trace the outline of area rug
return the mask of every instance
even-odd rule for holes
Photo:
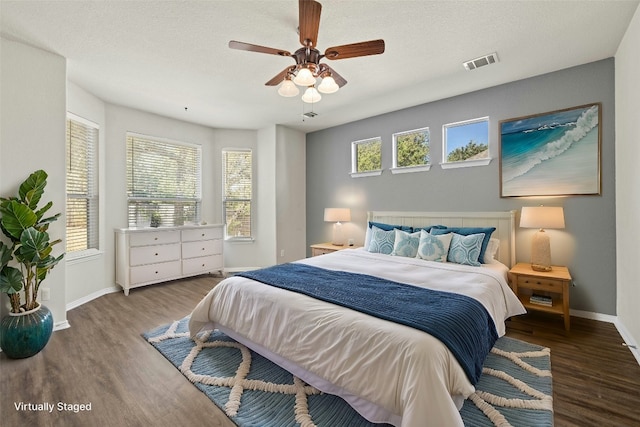
[[[188,331],[188,317],[142,334],[145,338],[195,385],[202,391],[238,426],[284,427],[289,426],[348,427],[384,426],[368,422],[339,397],[323,393],[217,330],[198,334],[195,340],[190,339]],[[507,337],[503,337],[498,340],[485,362],[482,375],[473,394],[465,401],[461,414],[466,426],[553,426],[552,389],[549,349]]]

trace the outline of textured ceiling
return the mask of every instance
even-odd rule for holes
[[[297,34],[298,4],[296,0],[229,1],[0,1],[1,35],[60,54],[68,59],[68,79],[107,102],[122,105],[217,128],[257,129],[277,123],[308,132],[395,110],[613,56],[638,5],[638,1],[367,1],[323,0],[318,43],[320,52],[330,46],[384,38],[387,50],[381,55],[326,62],[349,82],[339,92],[326,96],[312,108],[319,116],[302,121],[302,113],[312,109],[298,98],[283,98],[264,83],[294,61],[290,58],[228,49],[230,39],[292,51],[300,47]],[[500,63],[469,72],[462,67],[462,62],[497,51]]]

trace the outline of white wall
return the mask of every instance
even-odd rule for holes
[[[640,279],[638,279],[638,266],[640,262],[640,170],[637,165],[640,158],[640,134],[638,130],[638,120],[640,116],[640,80],[638,72],[640,63],[640,8],[638,8],[617,51],[615,59],[616,63],[615,75],[616,83],[616,210],[617,240],[616,248],[617,256],[617,312],[619,320],[628,335],[627,340],[640,344],[640,311],[637,306],[640,302]],[[640,350],[635,350],[635,355],[640,363]]]
[[[306,138],[303,133],[281,126],[276,126],[276,183],[275,187],[276,193],[276,207],[277,247],[276,252],[279,263],[289,262],[306,257]]]
[[[48,231],[53,239],[62,238],[63,242],[55,247],[54,255],[64,252],[65,224],[65,158],[66,60],[61,56],[11,40],[0,38],[0,52],[1,66],[0,81],[2,89],[0,100],[0,194],[6,197],[16,195],[19,184],[35,170],[44,169],[49,175],[48,181],[43,200],[52,200],[53,206],[49,213],[63,213],[59,220],[51,225]],[[60,262],[40,288],[50,288],[51,300],[43,302],[52,311],[55,328],[65,327],[66,323],[65,295],[66,267],[65,262]],[[7,311],[7,298],[3,295],[2,313]]]
[[[106,172],[105,155],[106,151],[105,122],[105,102],[71,82],[67,82],[67,111],[99,125],[98,156],[98,179],[99,183],[98,196],[100,201],[99,208],[99,253],[93,256],[81,258],[74,258],[73,254],[68,254],[66,258],[67,273],[66,284],[66,303],[68,308],[73,307],[93,297],[102,295],[106,289],[115,287],[108,274],[96,274],[96,272],[105,272],[113,267],[107,263],[104,249],[108,240],[112,237],[111,233],[107,233],[104,220],[106,211]]]

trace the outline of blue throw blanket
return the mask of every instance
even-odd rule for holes
[[[476,384],[481,374],[484,361],[498,337],[492,318],[482,304],[472,298],[458,294],[427,289],[407,284],[392,281],[369,275],[329,270],[298,263],[288,263],[253,271],[237,274],[275,287],[300,293],[318,299],[421,330],[435,337],[445,344],[458,361],[472,384]]]

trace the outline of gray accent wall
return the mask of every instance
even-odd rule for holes
[[[367,210],[419,211],[495,211],[518,210],[525,206],[547,205],[564,207],[566,228],[562,230],[549,230],[553,264],[568,266],[575,283],[571,290],[571,309],[609,315],[616,315],[615,141],[614,60],[610,58],[595,62],[369,118],[328,129],[307,134],[306,157],[306,205],[307,245],[329,241],[331,237],[331,224],[323,223],[323,212],[325,207],[349,207],[352,211],[352,221],[344,226],[345,233],[359,245],[364,239]],[[601,102],[601,176],[602,186],[601,195],[536,198],[501,198],[499,179],[499,138],[498,123],[502,120],[578,106],[596,102]],[[445,170],[440,167],[442,156],[442,125],[485,116],[490,118],[490,156],[493,160],[489,165]],[[392,175],[392,133],[420,128],[430,127],[431,171]],[[383,172],[380,176],[351,178],[351,142],[377,136],[382,137],[382,160]],[[535,230],[516,228],[517,259],[524,262],[529,261],[531,238]],[[492,72],[490,67],[469,73],[468,78],[474,78],[474,72]]]

